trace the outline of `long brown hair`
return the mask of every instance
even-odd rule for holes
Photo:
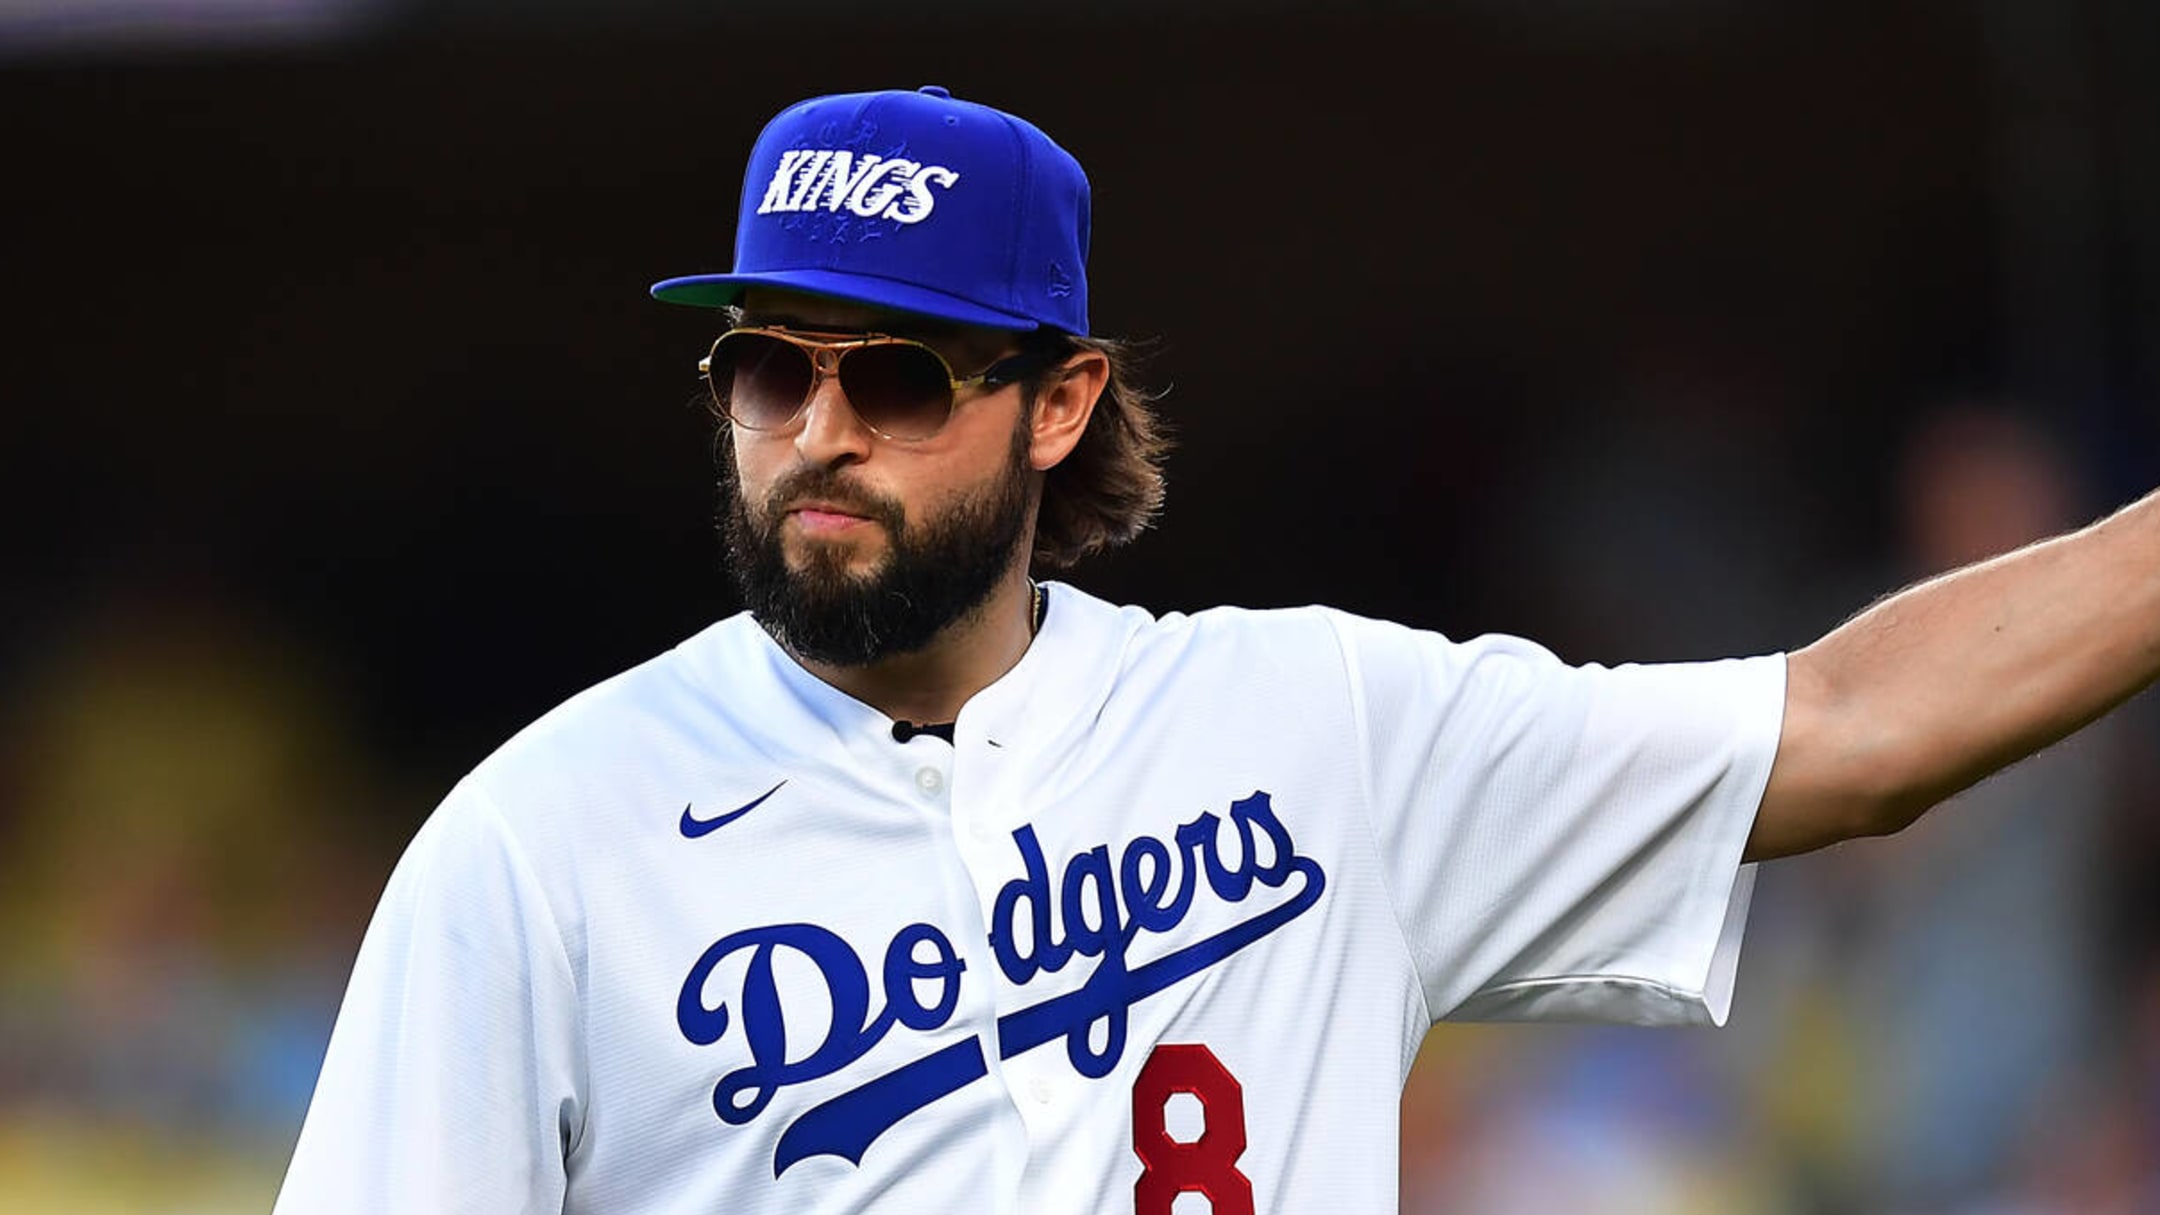
[[[1045,371],[1024,381],[1023,390],[1031,406],[1053,369],[1080,352],[1100,353],[1109,361],[1110,375],[1082,437],[1069,455],[1047,472],[1032,554],[1036,566],[1053,571],[1067,569],[1086,557],[1130,542],[1159,516],[1165,493],[1163,463],[1170,446],[1167,428],[1154,406],[1163,394],[1141,388],[1136,367],[1144,350],[1136,343],[1114,339],[1075,336],[1044,328],[1022,336],[1023,351],[1041,355]]]

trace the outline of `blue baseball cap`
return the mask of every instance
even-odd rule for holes
[[[1048,327],[1076,335],[1088,334],[1085,265],[1089,236],[1090,188],[1079,162],[1034,125],[991,107],[955,99],[942,87],[823,96],[790,106],[765,126],[752,151],[744,179],[732,272],[670,278],[651,287],[661,301],[706,307],[733,305],[751,285],[784,288],[961,323],[1017,331]]]

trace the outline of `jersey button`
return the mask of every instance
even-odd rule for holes
[[[919,790],[926,796],[936,796],[943,790],[945,781],[943,773],[933,767],[926,766],[918,770],[915,775],[915,782]]]

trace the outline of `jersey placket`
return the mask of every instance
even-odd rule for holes
[[[1084,976],[1087,959],[1078,959],[1059,974],[1025,986],[1008,983],[989,941],[1000,892],[1024,871],[1014,832],[1037,821],[1042,791],[1029,777],[1045,770],[1043,757],[1028,754],[1024,732],[1014,731],[994,744],[979,722],[965,721],[957,737],[957,757],[964,765],[951,785],[953,836],[958,859],[971,880],[975,917],[982,927],[967,942],[969,969],[981,976],[984,995],[993,1005],[992,1020],[1016,1013],[1064,988],[1060,981]],[[1072,1102],[1087,1097],[1080,1089],[1091,1083],[1072,1071],[1061,1042],[1051,1041],[1012,1058],[1002,1058],[1000,1036],[994,1024],[984,1040],[992,1076],[1001,1086],[1024,1131],[1028,1164],[1042,1151],[1094,1151],[1096,1147],[1067,1141],[1073,1121]],[[1058,1201],[1085,1208],[1089,1200],[1080,1195],[1060,1195]],[[1015,1185],[1029,1184],[1016,1170]]]
[[[1004,754],[985,740],[956,732],[955,759],[968,761],[950,791],[955,869],[967,886],[971,922],[965,946],[976,989],[988,1010],[983,1042],[991,1080],[1000,1085],[1028,1140],[1033,1136],[1026,1123],[1030,1113],[1022,1093],[1015,1091],[1000,1051],[997,1019],[1005,1010],[998,999],[1000,973],[989,941],[996,891],[1010,871],[1010,843],[1000,823],[1005,816],[999,813],[998,770]],[[1016,1166],[1012,1177],[1016,1190],[1020,1172]]]
[[[992,1157],[999,1177],[997,1209],[1015,1211],[1029,1139],[1024,1114],[1009,1087],[998,1051],[996,962],[989,943],[989,905],[981,901],[982,883],[990,879],[999,838],[991,817],[981,812],[983,799],[970,794],[995,762],[996,749],[969,743],[959,734],[952,744],[925,732],[901,742],[885,741],[897,784],[904,782],[915,805],[934,817],[931,829],[943,835],[942,854],[948,859],[938,867],[945,922],[950,926],[953,945],[965,964],[957,1014],[976,1030],[988,1074],[974,1083],[996,1085],[1006,1098],[1005,1107],[1013,1116],[1002,1120]]]

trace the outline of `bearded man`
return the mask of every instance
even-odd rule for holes
[[[725,543],[747,610],[571,700],[512,739],[451,792],[400,862],[367,936],[278,1208],[281,1212],[1165,1211],[1198,1195],[1217,1213],[1393,1210],[1398,1096],[1421,1037],[1440,1018],[1598,1018],[1650,1024],[1722,1021],[1757,861],[1899,828],[1937,800],[2106,711],[2160,672],[2160,501],[2149,498],[2088,529],[1912,587],[1796,653],[1713,663],[1577,668],[1518,638],[1452,639],[1326,609],[1157,616],[1035,578],[1135,536],[1160,507],[1162,438],[1116,344],[1090,336],[1087,308],[1088,183],[1076,161],[1030,123],[934,89],[813,98],[774,118],[750,155],[732,271],[663,281],[661,299],[728,310],[703,366],[724,438]]]

